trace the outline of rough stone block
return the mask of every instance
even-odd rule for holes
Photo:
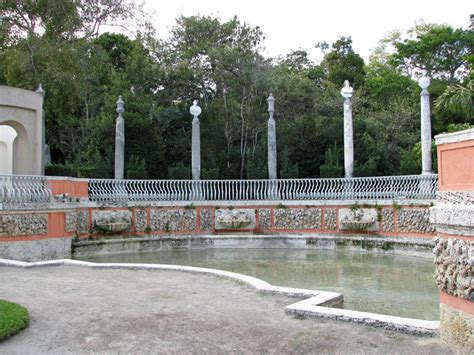
[[[134,222],[135,230],[138,232],[145,232],[147,229],[147,224],[148,226],[147,219],[147,210],[145,209],[136,209],[134,212]]]
[[[75,211],[73,212],[68,212],[65,214],[66,224],[66,232],[75,232],[78,234],[84,234],[89,232],[89,211]]]
[[[200,210],[200,229],[204,231],[211,231],[212,229],[212,214],[211,209],[210,209],[205,208]]]
[[[10,259],[29,262],[34,261],[49,260],[56,259],[71,258],[71,244],[72,238],[52,238],[50,239],[46,239],[10,242],[0,242],[0,258]]]
[[[196,213],[195,209],[171,209],[167,210],[157,209],[151,209],[150,215],[151,227],[152,231],[164,231],[168,232],[173,231],[191,231],[196,229]]]
[[[381,212],[382,214],[382,231],[387,232],[395,232],[395,223],[394,210],[391,208],[383,208]]]
[[[19,236],[40,235],[44,235],[48,233],[48,214],[44,213],[39,214],[26,214],[4,215],[0,215],[0,237]]]
[[[434,261],[435,267],[435,279],[437,284],[440,289],[447,293],[461,298],[474,300],[474,280],[471,274],[472,271],[471,258],[474,258],[474,240],[470,241],[452,238],[447,239],[443,238],[435,238],[435,246],[433,250],[435,257]]]
[[[437,197],[436,204],[454,204],[468,206],[474,206],[474,192],[464,191],[466,192],[458,192],[445,191],[437,193]]]
[[[444,304],[440,304],[440,338],[451,347],[452,350],[459,354],[472,354],[474,347],[474,315],[455,309]]]
[[[276,229],[292,230],[296,230],[321,229],[322,217],[322,213],[320,208],[278,208],[274,210],[274,225]]]
[[[324,211],[324,229],[329,230],[336,230],[337,228],[337,209],[333,208],[326,208]]]
[[[434,226],[430,222],[429,217],[430,213],[428,208],[422,209],[411,208],[407,209],[400,209],[398,212],[398,231],[404,233],[412,233],[429,234],[434,232]]]
[[[271,227],[271,210],[267,208],[260,208],[262,209],[258,209],[259,223],[259,228],[262,229],[270,229]]]

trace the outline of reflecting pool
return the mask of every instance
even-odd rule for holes
[[[172,250],[166,251],[79,257],[75,259],[96,262],[153,263],[204,267],[235,272],[256,277],[274,285],[339,292],[344,295],[345,308],[354,310],[429,320],[439,320],[439,304],[438,291],[433,278],[434,267],[431,260],[413,257],[370,253],[354,253],[336,250],[268,249],[200,249],[198,250]]]

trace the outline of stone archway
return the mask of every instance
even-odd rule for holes
[[[11,156],[12,161],[11,164],[5,163],[5,170],[8,171],[11,166],[11,174],[20,175],[44,175],[44,147],[45,143],[44,139],[43,90],[36,92],[5,86],[0,86],[0,126],[7,126],[12,128],[16,132],[16,136],[11,144],[11,153],[7,141],[6,144],[7,155]]]

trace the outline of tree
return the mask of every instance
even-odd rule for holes
[[[340,37],[331,47],[331,51],[325,54],[321,65],[327,72],[327,79],[339,87],[342,87],[343,81],[348,80],[356,88],[360,88],[364,82],[365,78],[364,60],[353,50],[351,37]],[[327,48],[327,44],[319,44],[319,47]]]
[[[460,28],[456,29],[445,25],[431,25],[416,26],[409,33],[410,37],[403,40],[395,40],[393,44],[396,50],[391,59],[395,65],[405,70],[409,75],[414,74],[420,71],[426,71],[428,75],[434,77],[449,81],[451,83],[457,82],[466,76],[469,70],[469,62],[473,63],[474,57],[472,50],[474,47],[474,32],[472,29],[466,30]]]

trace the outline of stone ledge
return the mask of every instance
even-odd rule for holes
[[[394,330],[399,332],[418,335],[433,336],[438,334],[439,326],[439,322],[400,317],[364,312],[326,307],[319,306],[317,302],[317,297],[312,298],[296,303],[286,307],[286,313],[302,317],[314,317],[332,319],[364,324],[389,330]]]
[[[460,142],[470,140],[474,140],[474,129],[469,129],[465,130],[451,133],[440,134],[435,136],[434,138],[435,138],[436,145],[440,145]]]
[[[289,235],[287,233],[279,234],[275,233],[266,235],[243,235],[239,234],[215,235],[206,234],[198,235],[187,234],[183,235],[172,235],[150,236],[84,240],[75,241],[73,245],[73,255],[80,255],[115,254],[140,251],[154,251],[174,249],[197,249],[208,248],[213,249],[244,248],[277,249],[281,248],[304,249],[316,249],[337,250],[344,249],[351,252],[372,252],[399,255],[406,255],[431,259],[433,258],[432,250],[434,246],[433,238],[367,236],[354,234],[350,236],[310,233]]]

